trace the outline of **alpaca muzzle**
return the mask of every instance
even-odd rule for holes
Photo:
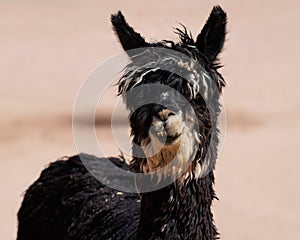
[[[152,123],[150,129],[150,134],[149,134],[152,141],[156,142],[157,144],[161,144],[168,145],[176,143],[180,141],[180,137],[182,133],[183,127],[182,116],[181,111],[176,112],[169,109],[164,109],[160,111],[154,116],[153,115]]]

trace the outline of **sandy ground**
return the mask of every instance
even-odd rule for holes
[[[218,226],[223,240],[282,239],[299,239],[300,231],[300,197],[299,178],[300,110],[299,106],[300,76],[298,62],[300,54],[299,41],[300,43],[299,1],[294,0],[280,1],[239,1],[225,0],[221,2],[192,0],[188,1],[122,1],[94,0],[14,1],[2,0],[0,4],[0,98],[0,146],[1,150],[0,173],[1,178],[0,219],[0,239],[15,239],[17,226],[16,215],[25,190],[39,174],[46,164],[62,156],[76,153],[71,129],[72,110],[77,91],[87,75],[97,64],[121,51],[111,30],[109,14],[121,9],[127,17],[128,21],[149,40],[162,39],[176,39],[171,29],[182,21],[196,36],[214,4],[221,4],[229,16],[229,31],[225,50],[222,54],[222,63],[226,66],[221,70],[228,84],[224,92],[224,100],[227,118],[227,129],[225,145],[217,166],[216,188],[220,200],[213,205]],[[113,140],[106,140],[104,144],[107,154],[117,155],[118,151]],[[109,135],[109,127],[98,125],[98,131],[103,131],[104,136]],[[99,115],[106,118],[113,105],[108,101],[106,112]]]

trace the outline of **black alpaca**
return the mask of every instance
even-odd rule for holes
[[[131,112],[130,121],[134,143],[144,149],[142,156],[136,153],[142,148],[133,147],[133,158],[129,167],[121,158],[97,158],[93,156],[82,154],[61,159],[51,164],[29,188],[26,192],[22,205],[18,213],[19,226],[17,240],[47,240],[62,239],[66,240],[119,239],[197,239],[210,240],[219,238],[214,222],[210,204],[216,196],[213,188],[214,180],[213,170],[215,165],[218,139],[215,134],[218,130],[213,128],[218,124],[216,118],[220,111],[219,96],[225,83],[218,70],[217,57],[223,47],[226,31],[226,14],[218,5],[212,11],[206,23],[195,41],[185,28],[177,31],[180,41],[176,43],[169,41],[149,43],[129,26],[120,12],[111,17],[113,27],[122,45],[125,50],[150,47],[150,50],[139,55],[129,54],[132,60],[119,83],[119,92],[123,97],[128,109],[133,109],[132,103],[126,94],[136,87],[149,83],[159,83],[174,89],[182,94],[193,109],[198,121],[189,123],[189,109],[181,109],[181,103],[174,102],[174,98],[164,92],[148,92],[154,98],[161,99],[166,98],[162,104],[153,103],[144,105]],[[173,183],[158,190],[139,194],[122,192],[110,188],[95,179],[82,163],[81,158],[94,170],[107,171],[101,167],[103,161],[110,161],[123,170],[154,174],[152,185],[158,184],[160,178],[172,177],[174,170],[156,174],[156,172],[168,165],[176,154],[180,155],[178,165],[188,160],[187,152],[192,152],[194,157],[190,165]],[[172,50],[181,53],[190,58],[191,62],[172,60],[158,56],[150,51],[153,47]],[[176,67],[197,77],[192,80],[161,69],[153,70],[158,63]],[[166,137],[166,144],[156,156],[149,157],[148,153],[162,137]],[[202,74],[192,65],[193,60],[200,64],[209,80],[204,84],[201,79]],[[142,102],[147,93],[141,91],[137,100]],[[180,142],[186,142],[184,151],[178,148]],[[199,133],[195,131],[193,124],[197,124]],[[217,91],[211,90],[212,84],[216,86]],[[149,62],[153,62],[147,68],[143,67]],[[204,101],[203,93],[210,102]]]

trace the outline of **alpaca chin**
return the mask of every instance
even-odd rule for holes
[[[167,166],[176,156],[180,147],[181,137],[179,137],[174,143],[170,144],[164,145],[157,140],[158,141],[153,141],[149,144],[143,147],[144,152],[146,156],[147,161],[145,165],[143,167],[143,172],[148,173],[152,173],[157,171]]]

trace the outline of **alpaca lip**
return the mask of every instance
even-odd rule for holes
[[[165,144],[170,144],[172,143],[181,136],[181,134],[177,134],[173,136],[172,135],[168,135],[164,136],[157,135],[157,137],[159,141]]]
[[[166,143],[169,144],[173,142],[177,139],[178,139],[180,135],[176,135],[174,136],[168,136],[166,140]]]

